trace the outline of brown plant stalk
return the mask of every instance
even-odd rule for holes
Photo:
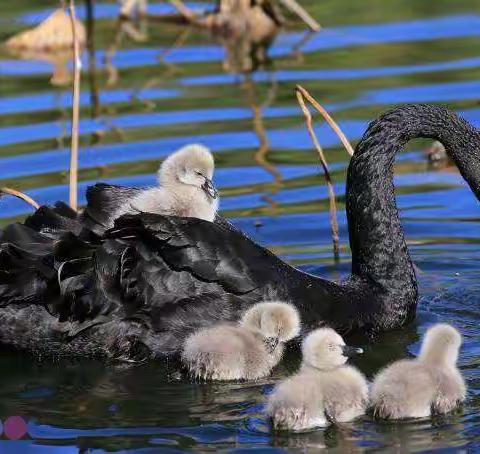
[[[323,169],[328,190],[330,210],[330,218],[332,233],[333,249],[335,262],[339,260],[339,234],[335,193],[327,162],[321,146],[317,138],[313,129],[312,116],[308,108],[305,103],[304,94],[297,86],[296,93],[297,99],[305,117],[305,122],[313,143],[319,155],[321,164]]]
[[[2,194],[8,194],[13,196],[19,198],[32,206],[37,210],[40,206],[37,202],[27,195],[17,190],[5,187],[1,187],[3,188],[0,188],[0,197]]]
[[[297,15],[301,20],[305,22],[310,29],[315,32],[319,31],[321,27],[315,19],[295,0],[281,0],[282,4],[293,13]]]
[[[70,161],[69,184],[69,203],[72,209],[77,210],[78,196],[78,157],[79,135],[79,108],[80,86],[80,71],[81,67],[80,54],[80,47],[77,34],[76,25],[76,17],[74,0],[70,0],[69,6],[71,23],[72,28],[73,46],[74,75],[73,82],[73,104],[71,135],[71,152]]]
[[[195,22],[196,20],[196,14],[180,0],[168,0],[186,20],[190,22]]]
[[[331,127],[340,139],[349,155],[353,157],[354,151],[352,146],[347,138],[341,129],[338,125],[328,113],[323,106],[320,105],[309,93],[306,89],[299,85],[296,85],[296,93],[300,92],[303,98],[307,99],[312,105],[323,117]]]

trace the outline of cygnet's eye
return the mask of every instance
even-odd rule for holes
[[[327,347],[328,350],[331,351],[335,350],[335,345],[333,344],[328,344]]]
[[[203,174],[199,171],[195,171],[195,174],[199,176],[203,176]]]

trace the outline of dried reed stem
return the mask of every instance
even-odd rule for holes
[[[308,100],[323,117],[335,132],[342,142],[347,152],[351,156],[353,156],[354,150],[347,138],[338,125],[328,113],[309,93],[306,89],[299,85],[297,85],[296,88],[297,93],[300,92],[304,98]]]
[[[3,192],[3,194],[8,194],[16,197],[21,199],[32,206],[36,209],[38,209],[40,205],[34,200],[30,197],[23,193],[13,189],[5,187],[1,187],[3,188],[0,188],[0,196]]]
[[[302,20],[304,21],[311,30],[316,32],[320,30],[321,27],[315,19],[295,0],[281,0],[281,3],[288,9],[295,14]]]
[[[184,18],[191,22],[195,22],[196,18],[196,16],[194,12],[189,8],[180,0],[169,0],[169,1],[178,11]]]
[[[319,155],[321,164],[323,168],[329,194],[330,214],[334,257],[335,261],[339,261],[339,233],[337,217],[336,199],[334,189],[328,168],[328,165],[321,146],[317,138],[313,129],[311,114],[305,103],[303,92],[297,88],[296,93],[298,102],[304,114],[306,125],[315,147]]]
[[[70,161],[69,184],[69,203],[72,209],[77,210],[78,190],[78,156],[79,134],[79,108],[80,86],[80,71],[81,67],[80,54],[80,47],[77,34],[76,25],[76,18],[74,0],[70,0],[69,6],[73,40],[74,73],[73,84],[73,109],[72,116],[71,139],[71,152]]]

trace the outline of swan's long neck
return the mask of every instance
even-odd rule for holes
[[[458,358],[458,349],[444,344],[440,338],[440,340],[434,339],[435,344],[426,345],[422,345],[422,349],[418,358],[422,363],[427,364],[441,366],[455,366]]]
[[[409,140],[420,137],[436,139],[442,143],[477,197],[480,198],[480,136],[475,128],[444,107],[427,105],[406,105],[387,112],[371,123],[357,147],[348,169],[346,204],[352,253],[352,271],[354,275],[378,285],[388,293],[409,292],[408,299],[414,291],[416,300],[416,281],[399,218],[395,199],[393,179],[393,169],[395,156]]]

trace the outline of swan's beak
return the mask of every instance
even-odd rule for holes
[[[357,355],[357,354],[361,354],[363,353],[363,349],[361,348],[352,347],[348,346],[343,346],[342,349],[343,356],[347,357],[351,357]]]
[[[218,196],[218,192],[214,186],[211,180],[206,177],[205,176],[205,181],[203,185],[202,184],[202,188],[208,196],[209,195],[211,198],[216,199]]]
[[[276,337],[269,337],[264,340],[266,346],[270,353],[273,353],[278,345],[279,341],[280,340]]]

